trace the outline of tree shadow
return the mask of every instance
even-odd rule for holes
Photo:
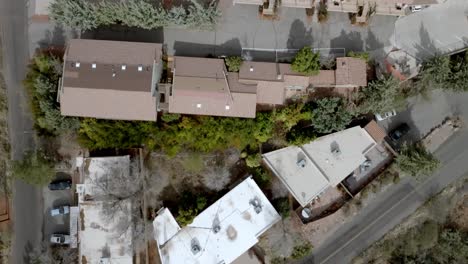
[[[39,45],[38,49],[46,49],[50,47],[51,46],[64,46],[65,44],[65,36],[63,28],[60,26],[56,25],[52,31],[48,29],[45,33],[45,37],[37,43]]]
[[[367,51],[372,51],[380,49],[382,49],[384,46],[383,42],[379,41],[373,32],[369,29],[367,34],[367,38],[365,40],[365,45],[364,50]]]
[[[415,57],[419,60],[425,60],[425,59],[433,57],[439,53],[438,49],[437,48],[429,34],[429,33],[425,28],[423,24],[421,23],[419,30],[419,37],[420,39],[419,44],[415,44],[414,47],[416,50]]]
[[[312,33],[311,29],[307,30],[304,24],[301,20],[297,19],[291,24],[291,26],[287,43],[287,48],[290,49],[300,49],[306,46],[310,46],[312,43]]]
[[[361,33],[357,31],[352,31],[348,33],[346,33],[343,29],[340,34],[340,36],[330,40],[330,48],[335,49],[345,48],[345,53],[347,53],[351,51],[359,52],[363,50],[364,45],[364,41],[362,40]]]
[[[204,44],[195,43],[179,41],[175,41],[174,46],[174,53],[176,56],[199,57],[208,57],[231,56],[240,56],[242,51],[242,47],[238,38],[233,38],[220,45]]]
[[[162,28],[152,30],[148,30],[134,27],[129,27],[121,25],[111,25],[107,26],[101,26],[96,29],[86,31],[81,34],[82,39],[112,40],[117,41],[141,42],[158,43],[164,43],[164,33]]]

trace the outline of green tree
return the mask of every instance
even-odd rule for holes
[[[303,145],[309,143],[315,139],[316,138],[316,134],[314,130],[310,127],[305,127],[307,128],[294,128],[286,134],[286,139],[288,143],[288,144],[298,146]]]
[[[272,202],[275,208],[280,214],[283,218],[286,218],[290,216],[291,210],[291,209],[288,197],[282,197],[280,198],[274,199]]]
[[[468,259],[468,237],[466,233],[465,234],[458,230],[450,229],[445,229],[441,234],[437,245],[431,250],[430,257],[433,261],[432,263],[448,264],[455,263],[465,263]]]
[[[229,72],[239,72],[241,66],[243,62],[241,57],[237,56],[230,56],[225,59],[225,63],[227,67]]]
[[[343,99],[338,97],[334,97],[330,98],[325,98],[315,101],[315,107],[312,111],[313,120],[312,120],[313,126],[316,132],[323,134],[344,130],[348,124],[352,121],[353,115],[349,110],[346,105]]]
[[[298,52],[292,62],[291,67],[293,71],[307,75],[315,75],[319,73],[320,67],[320,54],[318,53],[313,52],[311,48],[309,47],[304,47]]]
[[[256,167],[260,167],[261,163],[261,154],[259,153],[254,153],[256,154],[248,155],[246,159],[246,164],[247,166],[252,168]]]
[[[439,167],[440,162],[420,144],[415,144],[411,146],[405,144],[402,148],[399,154],[396,158],[396,163],[400,170],[412,176],[427,175],[431,174]]]
[[[35,185],[44,185],[48,183],[52,180],[55,175],[55,172],[53,163],[50,159],[46,157],[44,153],[40,151],[35,152],[30,152],[26,153],[22,160],[17,161],[13,161],[12,168],[12,173],[14,177],[22,180],[27,183]]]
[[[165,113],[161,116],[161,120],[166,123],[175,122],[173,121],[178,121],[180,119],[181,115],[176,113]]]
[[[370,57],[368,52],[359,52],[349,51],[346,55],[347,57],[358,58],[366,61],[368,64]]]
[[[50,3],[49,10],[49,14],[50,18],[62,26],[66,26],[81,30],[88,30],[93,29],[99,26],[96,6],[89,1],[83,0],[55,0]]]
[[[361,88],[357,94],[355,99],[357,110],[358,112],[363,114],[372,113],[382,113],[401,108],[405,105],[406,100],[400,88],[399,83],[396,79],[391,76],[382,79],[376,80],[369,83],[367,87]]]

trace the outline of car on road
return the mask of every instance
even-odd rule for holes
[[[65,215],[70,213],[70,210],[68,205],[64,205],[66,206],[61,206],[51,209],[51,216]]]
[[[64,190],[71,189],[72,185],[72,181],[70,180],[59,180],[51,182],[48,186],[50,190]]]
[[[389,136],[392,140],[397,141],[400,139],[410,131],[410,127],[405,123],[403,123],[393,130],[388,134]]]
[[[377,121],[382,121],[394,116],[397,114],[395,110],[391,110],[391,111],[383,113],[377,113],[376,112],[375,117]]]
[[[70,235],[60,234],[52,234],[50,238],[50,242],[53,244],[62,245],[67,245],[71,243]]]
[[[423,6],[421,5],[413,5],[415,6],[410,6],[411,13],[412,12],[418,12],[422,10],[423,8]]]

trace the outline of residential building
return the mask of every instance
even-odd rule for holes
[[[184,227],[180,227],[173,216],[167,208],[162,208],[153,222],[154,231],[162,264],[177,264],[181,263],[190,264],[200,263],[207,264],[231,263],[256,244],[260,236],[281,218],[268,200],[253,179],[249,177],[205,210],[195,217],[192,223]]]
[[[385,134],[382,129],[378,129],[374,124],[365,129],[358,126],[318,138],[307,144],[300,146],[291,146],[271,152],[263,154],[263,160],[266,165],[281,181],[288,189],[302,207],[306,206],[319,196],[329,187],[335,187],[362,165],[367,162],[367,153],[380,144]]]
[[[73,39],[68,42],[64,57],[63,75],[59,85],[58,97],[62,115],[68,116],[91,117],[103,119],[135,120],[156,121],[159,101],[158,85],[162,70],[162,44],[131,42],[95,40]]]
[[[72,239],[72,247],[78,246],[80,264],[91,264],[108,263],[133,264],[133,251],[132,204],[130,199],[119,199],[120,191],[129,187],[120,181],[131,173],[131,162],[129,156],[118,156],[120,157],[82,158],[77,158],[77,167],[80,172],[80,184],[75,185],[78,196],[78,207],[72,207],[70,211],[70,232]]]
[[[169,94],[169,100],[168,113],[174,113],[200,115],[221,116],[255,118],[257,97],[255,87],[249,87],[239,84],[236,80],[236,74],[229,78],[223,59],[196,58],[175,56],[173,60],[173,64],[172,71],[173,79]]]

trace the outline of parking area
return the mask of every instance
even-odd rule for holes
[[[50,241],[50,236],[55,233],[65,234],[69,234],[70,228],[69,214],[51,216],[51,209],[66,205],[68,206],[73,205],[73,189],[61,190],[49,190],[48,185],[42,188],[44,203],[44,220],[43,233],[45,241]],[[71,176],[67,173],[58,172],[57,179],[71,179]]]

